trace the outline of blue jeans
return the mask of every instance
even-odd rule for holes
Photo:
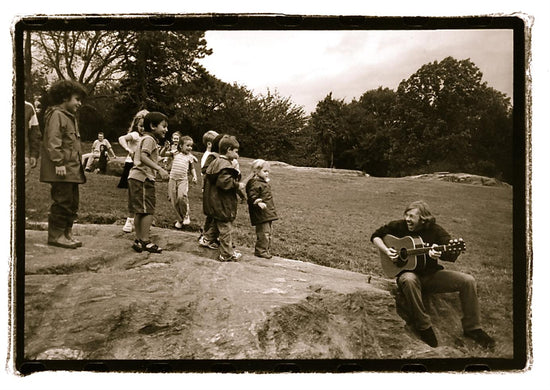
[[[464,331],[468,331],[480,328],[480,314],[475,279],[470,275],[460,272],[448,270],[440,270],[427,275],[418,275],[413,272],[405,272],[399,275],[397,279],[397,283],[405,298],[408,308],[412,314],[415,327],[419,330],[424,330],[431,327],[430,317],[426,311],[422,298],[422,293],[436,293],[459,292],[463,316],[462,321],[462,326]]]

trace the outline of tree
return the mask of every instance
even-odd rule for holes
[[[309,121],[309,125],[317,136],[317,141],[324,159],[324,165],[330,168],[334,168],[334,155],[335,153],[334,146],[338,139],[343,137],[343,128],[344,130],[342,113],[344,106],[343,100],[336,100],[332,98],[332,91],[325,98],[317,104],[315,112],[312,113]]]
[[[349,141],[347,148],[343,153],[347,158],[347,163],[345,167],[362,170],[376,176],[386,176],[389,164],[388,153],[390,142],[390,135],[394,125],[393,112],[396,101],[396,93],[392,90],[383,87],[365,92],[358,101],[354,100],[346,106],[345,132]]]
[[[481,134],[487,131],[487,123],[482,127],[481,118],[489,119],[492,114],[500,110],[506,112],[506,101],[493,95],[495,105],[487,106],[486,100],[490,93],[486,83],[482,81],[482,73],[469,59],[458,61],[450,56],[439,62],[435,62],[424,65],[408,79],[401,82],[397,91],[397,101],[395,113],[396,126],[392,132],[392,140],[390,148],[391,172],[398,175],[427,170],[457,170],[472,169],[482,173],[478,162],[487,156],[479,156],[479,149],[474,144]],[[503,133],[503,137],[509,136]]]
[[[121,69],[124,73],[118,89],[120,95],[118,105],[119,110],[124,113],[136,111],[143,108],[161,111],[171,117],[174,116],[181,120],[180,110],[186,105],[185,101],[190,85],[205,72],[197,60],[211,53],[206,47],[203,31],[142,31],[135,33],[135,37],[125,48]],[[126,121],[130,118],[124,115]]]
[[[294,148],[293,140],[295,135],[304,127],[306,120],[305,114],[303,108],[294,104],[290,98],[281,96],[277,91],[273,92],[268,90],[266,94],[259,94],[252,99],[249,104],[249,117],[247,121],[246,131],[242,133],[243,146],[251,156],[260,156],[267,159],[275,159],[287,161]]]
[[[33,57],[38,67],[48,74],[52,74],[59,79],[71,79],[82,83],[91,94],[99,84],[112,81],[120,74],[122,61],[127,46],[133,36],[133,32],[119,31],[37,31],[32,33]]]

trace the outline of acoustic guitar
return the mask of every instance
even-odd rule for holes
[[[461,238],[452,240],[447,245],[439,245],[434,247],[428,246],[424,243],[420,237],[407,236],[400,238],[387,234],[382,239],[387,247],[395,249],[399,256],[393,260],[380,249],[381,264],[385,274],[389,277],[394,277],[404,271],[416,271],[424,269],[426,265],[426,256],[431,249],[443,252],[460,252],[465,251],[465,243]]]

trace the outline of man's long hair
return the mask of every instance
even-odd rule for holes
[[[419,200],[420,201],[415,201],[409,204],[405,210],[404,214],[413,209],[417,209],[419,212],[421,221],[425,227],[432,226],[435,222],[435,218],[432,214],[427,203],[425,201]]]

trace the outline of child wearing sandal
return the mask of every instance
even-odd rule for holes
[[[152,253],[161,253],[162,249],[150,241],[150,228],[152,223],[156,200],[155,195],[155,179],[157,171],[163,180],[167,180],[170,174],[158,164],[159,158],[158,142],[165,137],[167,130],[167,117],[163,114],[159,112],[150,112],[145,117],[143,123],[144,127],[144,131],[137,148],[134,157],[134,165],[130,171],[128,179],[129,191],[129,211],[134,214],[134,221],[136,238],[132,247],[135,251],[139,252],[146,251]]]
[[[256,233],[255,256],[268,259],[272,257],[270,252],[272,232],[272,222],[278,219],[269,182],[270,164],[266,161],[261,159],[253,160],[252,167],[253,177],[246,183],[246,191],[248,202],[249,212],[251,223],[255,227]]]

